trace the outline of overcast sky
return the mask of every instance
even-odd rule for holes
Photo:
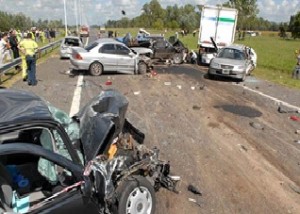
[[[77,0],[77,2],[81,2],[80,7],[83,12],[82,19],[82,23],[86,23],[90,25],[95,24],[99,25],[105,23],[108,19],[115,20],[119,19],[123,16],[121,12],[123,9],[126,13],[126,16],[130,18],[140,15],[142,6],[151,0]],[[21,12],[35,20],[42,19],[60,19],[64,20],[64,9],[63,5],[64,0],[0,0],[0,10],[12,13],[17,13]],[[257,0],[258,6],[260,11],[259,16],[271,21],[280,22],[285,22],[289,21],[291,15],[293,15],[300,10],[300,0]],[[193,5],[200,4],[206,4],[211,5],[220,4],[227,1],[225,0],[159,0],[160,4],[164,7],[175,4],[182,5],[189,3]],[[67,10],[67,20],[69,24],[74,24],[76,23],[74,6],[75,0],[66,0]]]

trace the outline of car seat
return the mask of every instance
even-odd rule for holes
[[[2,207],[7,211],[11,211],[12,203],[13,192],[12,187],[12,179],[10,175],[6,169],[5,166],[0,163],[0,198]]]

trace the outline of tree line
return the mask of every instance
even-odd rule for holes
[[[181,6],[176,5],[168,6],[164,9],[160,4],[158,0],[151,0],[150,2],[143,5],[141,15],[131,19],[126,16],[126,11],[122,11],[123,17],[119,20],[108,20],[105,25],[106,27],[117,28],[139,27],[148,28],[152,28],[160,30],[166,29],[182,29],[191,32],[199,28],[200,23],[201,11],[204,5],[195,5],[188,4]],[[219,6],[223,6],[238,9],[238,18],[237,29],[243,31],[247,30],[258,31],[279,31],[282,26],[285,26],[286,31],[291,31],[294,38],[300,38],[300,10],[296,15],[292,16],[289,23],[278,23],[269,21],[258,16],[259,10],[257,4],[257,0],[230,0]]]
[[[8,31],[12,28],[17,29],[22,31],[27,30],[34,26],[40,29],[51,28],[60,28],[64,26],[62,20],[44,20],[40,19],[37,21],[32,20],[31,18],[26,16],[22,13],[15,14],[11,14],[6,12],[0,11],[0,32],[3,32]]]

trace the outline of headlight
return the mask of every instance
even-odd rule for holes
[[[210,63],[210,67],[215,68],[219,68],[220,66],[218,63],[212,62]]]
[[[239,66],[238,65],[238,69],[245,69],[245,66],[243,65]]]

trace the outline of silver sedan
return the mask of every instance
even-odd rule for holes
[[[131,74],[144,74],[150,69],[151,65],[151,60],[144,55],[140,55],[136,52],[128,48],[126,45],[111,38],[101,38],[96,41],[85,48],[74,48],[70,59],[73,69],[78,70],[85,70],[89,71],[91,75],[95,76],[99,76],[104,72],[115,72]]]
[[[244,81],[247,75],[249,75],[252,70],[256,67],[256,55],[253,49],[250,48],[243,45],[232,45],[224,48],[220,50],[216,58],[214,58],[211,60],[208,72],[209,77],[220,76],[226,76],[235,78]]]

